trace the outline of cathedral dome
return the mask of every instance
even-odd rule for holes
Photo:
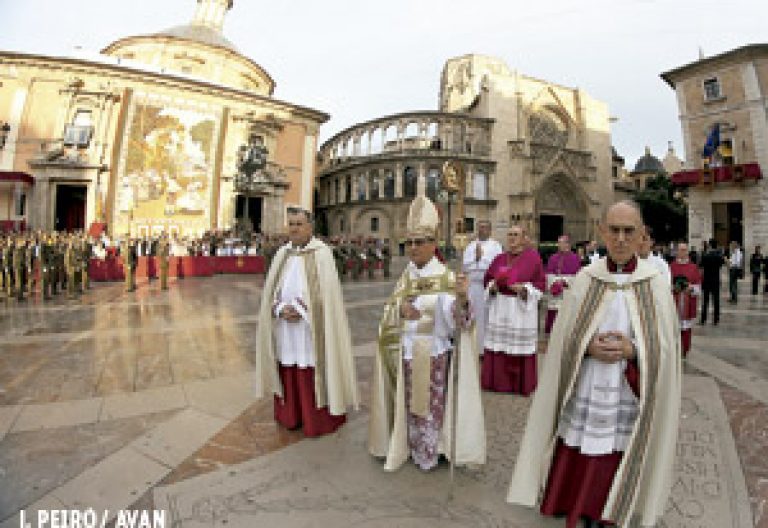
[[[666,171],[661,160],[651,154],[649,147],[646,147],[644,156],[639,159],[635,165],[633,172],[640,173],[647,173],[664,174]]]
[[[168,37],[196,42],[202,44],[226,49],[239,54],[237,47],[220,32],[206,26],[191,24],[186,24],[173,27],[163,31],[153,34],[160,37]]]
[[[106,47],[101,53],[156,68],[168,73],[178,73],[218,84],[267,96],[273,95],[275,82],[260,65],[240,53],[236,46],[223,35],[224,20],[228,11],[233,8],[234,0],[196,0],[197,6],[191,23],[175,26],[159,32],[122,38]]]

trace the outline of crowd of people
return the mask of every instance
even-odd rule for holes
[[[477,236],[465,250],[459,273],[450,270],[436,251],[439,216],[433,202],[420,195],[410,206],[405,244],[409,262],[395,284],[380,321],[371,387],[368,450],[383,461],[385,471],[395,471],[409,459],[424,472],[434,469],[445,456],[452,464],[474,467],[487,461],[482,390],[532,396],[531,410],[507,497],[509,502],[537,508],[545,515],[564,516],[568,528],[584,520],[587,526],[654,524],[663,513],[670,490],[681,397],[682,369],[681,338],[688,316],[679,308],[694,295],[696,276],[683,283],[682,275],[699,273],[680,243],[673,266],[651,256],[652,239],[636,203],[621,201],[606,210],[599,224],[606,255],[600,256],[595,243],[580,258],[565,235],[558,240],[558,251],[544,262],[522,226],[510,227],[505,246],[491,238],[491,224],[479,223]],[[288,429],[302,428],[307,437],[332,433],[344,424],[347,412],[360,404],[349,329],[335,249],[313,236],[311,213],[297,208],[289,214],[288,241],[274,256],[265,282],[257,332],[256,363],[257,394],[274,397],[274,419]],[[547,301],[547,359],[538,367],[538,306]]]

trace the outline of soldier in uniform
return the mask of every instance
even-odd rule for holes
[[[84,236],[81,242],[81,257],[82,261],[81,270],[81,282],[83,291],[90,289],[89,274],[89,270],[91,258],[93,254],[93,246],[90,239]]]
[[[69,298],[74,298],[76,295],[76,291],[77,281],[76,276],[79,269],[79,262],[78,253],[74,237],[70,236],[67,242],[64,257],[64,261],[67,279],[67,291]]]
[[[391,276],[391,270],[390,272],[392,256],[389,239],[385,239],[382,246],[381,251],[382,259],[383,275],[385,279],[389,279]]]
[[[64,292],[66,285],[65,261],[66,241],[64,236],[61,235],[57,237],[55,248],[54,263],[55,261],[54,284],[54,294],[58,294],[59,291]]]
[[[12,293],[12,271],[13,249],[14,246],[13,239],[9,234],[5,241],[4,247],[2,248],[3,256],[3,261],[4,268],[1,270],[4,277],[3,282],[3,290],[7,298],[11,299]]]
[[[55,264],[55,249],[53,236],[49,235],[48,239],[41,242],[40,251],[40,269],[41,295],[44,300],[48,300],[52,297],[51,293],[56,293],[54,288]]]
[[[19,301],[24,300],[24,287],[25,271],[27,264],[27,250],[25,241],[23,237],[19,236],[16,241],[15,247],[13,253],[13,271],[15,287],[15,295]]]
[[[381,262],[381,258],[379,250],[376,246],[376,242],[374,238],[369,238],[368,240],[366,254],[368,266],[368,279],[374,279],[374,275],[379,262]]]
[[[5,297],[5,292],[6,288],[5,283],[5,257],[6,237],[0,237],[0,298]]]
[[[135,278],[135,270],[137,262],[136,249],[135,242],[126,236],[121,242],[120,247],[120,255],[122,260],[125,277],[125,292],[131,292],[136,289]]]
[[[159,262],[160,278],[160,284],[161,290],[168,290],[169,261],[170,253],[170,244],[167,235],[163,234],[158,243],[157,248],[157,258]]]
[[[33,296],[35,281],[35,271],[36,265],[39,261],[39,233],[34,237],[30,237],[27,244],[26,261],[26,286],[29,297]]]

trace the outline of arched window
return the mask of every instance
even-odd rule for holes
[[[403,194],[405,197],[412,198],[416,196],[417,192],[417,182],[418,178],[417,173],[415,167],[408,166],[404,169],[403,176]]]
[[[370,220],[370,231],[376,233],[374,232],[378,232],[379,228],[379,218],[375,216],[372,216]]]
[[[427,172],[426,179],[426,196],[435,202],[437,199],[437,195],[439,190],[440,172],[438,168],[434,167],[430,167]]]
[[[365,201],[367,198],[367,191],[366,193],[367,185],[367,178],[365,174],[360,174],[358,178],[358,182],[357,197],[358,201]]]
[[[475,199],[485,200],[488,199],[488,178],[486,174],[482,171],[474,172],[472,183],[472,194]]]
[[[395,198],[395,178],[393,170],[386,170],[384,178],[384,197],[390,199]]]

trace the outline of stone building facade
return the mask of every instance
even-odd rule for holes
[[[478,55],[467,55],[446,61],[441,78],[438,112],[418,112],[385,117],[351,127],[325,143],[320,150],[319,209],[328,216],[330,234],[369,234],[369,221],[373,208],[389,223],[390,228],[382,233],[396,239],[404,237],[406,186],[415,177],[415,193],[437,193],[432,186],[443,160],[458,159],[464,162],[468,172],[467,211],[470,225],[481,219],[491,220],[498,238],[512,223],[525,225],[535,240],[552,241],[565,232],[578,241],[594,237],[602,207],[614,197],[613,167],[617,164],[611,147],[608,106],[580,90],[526,76],[512,70],[500,59]],[[355,183],[364,180],[371,170],[386,171],[394,180],[394,195],[364,199]],[[365,149],[366,141],[380,148],[371,152]],[[351,186],[351,199],[347,199],[344,185]]]
[[[222,33],[225,16],[233,7],[233,0],[197,0],[192,22],[156,33],[123,38],[107,46],[100,54],[59,57],[0,51],[0,124],[7,123],[8,130],[0,156],[0,220],[23,220],[30,228],[70,230],[103,223],[112,234],[168,231],[194,235],[210,229],[230,228],[247,209],[256,228],[270,233],[283,228],[286,203],[311,207],[319,128],[329,117],[323,112],[274,99],[275,82],[261,66],[241,53]],[[259,137],[268,150],[267,167],[245,194],[235,187],[239,161],[254,137]]]
[[[466,213],[467,218],[488,218],[497,202],[493,197],[495,164],[490,155],[490,142],[494,120],[440,112],[414,112],[388,116],[356,125],[339,133],[324,144],[320,151],[320,175],[318,179],[318,210],[320,222],[331,235],[353,235],[389,239],[394,243],[405,236],[406,222],[409,205],[416,195],[426,195],[436,202],[442,215],[448,215],[448,204],[438,200],[439,182],[444,161],[459,159],[465,164],[467,174]]]
[[[768,164],[768,44],[746,45],[712,57],[703,58],[660,75],[676,92],[686,154],[685,169],[672,174],[673,183],[688,188],[689,236],[691,243],[697,245],[710,238],[715,238],[722,246],[734,240],[751,249],[754,245],[768,243],[768,184],[763,178],[763,173]],[[719,131],[719,146],[713,155],[705,158],[703,151],[716,126]]]

